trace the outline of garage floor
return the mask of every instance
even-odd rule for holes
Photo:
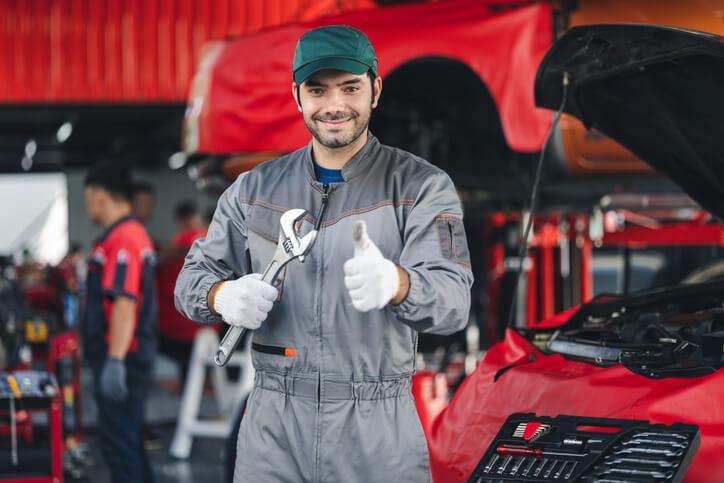
[[[223,456],[225,441],[218,439],[195,439],[190,459],[184,461],[176,460],[170,457],[168,451],[174,432],[180,401],[175,389],[178,383],[176,368],[168,359],[161,357],[157,361],[155,371],[155,381],[148,403],[147,416],[150,431],[158,438],[147,445],[148,452],[157,483],[218,483],[224,481]],[[97,444],[95,432],[96,409],[92,399],[91,380],[90,373],[86,370],[83,375],[83,400],[84,422],[86,429],[86,442],[94,462],[87,481],[95,483],[110,483],[110,477]],[[212,418],[217,416],[214,400],[205,397],[201,409],[202,416]]]
[[[221,440],[203,439],[196,441],[190,458],[185,461],[173,460],[168,453],[168,448],[173,435],[174,426],[169,424],[158,424],[151,427],[155,435],[159,437],[161,446],[148,452],[157,483],[219,483],[224,481],[224,475],[222,457],[224,444]],[[104,465],[101,454],[97,451],[98,445],[94,443],[95,435],[89,435],[88,441],[95,464],[87,481],[95,483],[110,483],[111,479],[107,469]]]

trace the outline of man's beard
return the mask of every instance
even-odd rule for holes
[[[337,112],[333,114],[319,116],[315,116],[310,120],[304,117],[305,124],[316,140],[325,147],[333,149],[344,147],[350,145],[360,137],[366,130],[369,123],[371,111],[364,116],[360,116],[357,112],[347,113]],[[323,136],[315,126],[315,121],[328,121],[341,120],[348,119],[353,123],[353,130],[348,134],[337,134],[329,136]]]

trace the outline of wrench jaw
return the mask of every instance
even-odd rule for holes
[[[284,213],[280,219],[280,224],[281,228],[278,242],[280,246],[284,246],[289,259],[298,258],[300,262],[304,262],[304,258],[311,248],[317,236],[317,231],[313,230],[303,237],[299,238],[296,228],[297,223],[307,215],[307,211],[303,209],[292,209]]]
[[[291,248],[291,255],[294,257],[301,255],[298,235],[295,228],[298,221],[302,219],[307,213],[307,211],[303,209],[291,209],[282,214],[280,221],[280,242],[283,234],[286,242],[290,244]]]
[[[301,239],[299,244],[300,246],[301,253],[298,257],[300,262],[304,262],[306,256],[315,242],[318,231],[313,230],[310,232]]]

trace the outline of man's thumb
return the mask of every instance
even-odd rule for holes
[[[353,238],[354,242],[355,256],[359,254],[362,251],[368,248],[371,243],[367,233],[366,223],[362,220],[360,220],[355,223],[353,230]]]

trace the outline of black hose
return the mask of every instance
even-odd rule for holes
[[[518,298],[520,278],[523,270],[524,262],[528,255],[528,240],[534,217],[544,158],[550,140],[559,122],[561,114],[566,104],[568,92],[568,86],[570,82],[570,74],[564,71],[562,84],[563,90],[562,101],[560,106],[556,112],[552,123],[540,153],[533,183],[529,208],[530,213],[525,227],[524,234],[518,255],[519,259],[518,270],[516,275],[513,295],[511,303],[507,325],[508,328],[513,328],[513,323],[516,303]]]

